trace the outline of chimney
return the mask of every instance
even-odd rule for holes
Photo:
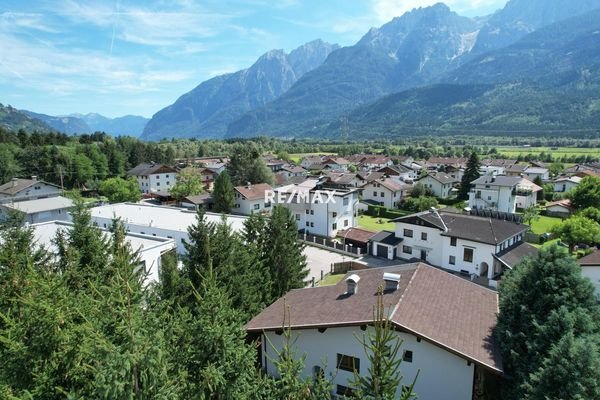
[[[37,177],[38,178],[36,175],[32,175],[31,178],[31,180],[36,181],[37,181]]]
[[[250,182],[247,182],[247,189],[251,189],[252,185]]]
[[[383,277],[385,284],[384,291],[386,292],[390,291],[394,291],[398,289],[401,277],[401,275],[399,274],[389,273],[385,273],[384,272]]]
[[[12,185],[12,187],[16,187],[17,186],[18,178],[13,178],[11,179]]]
[[[358,292],[358,282],[360,281],[360,277],[357,274],[353,274],[346,278],[347,288],[346,294],[348,295],[352,295]]]

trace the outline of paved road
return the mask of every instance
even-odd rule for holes
[[[355,258],[324,250],[316,247],[306,246],[304,253],[307,258],[307,264],[310,271],[307,280],[308,278],[309,283],[313,276],[317,282],[321,279],[321,271],[325,274],[329,273],[331,268],[331,264],[351,260]]]

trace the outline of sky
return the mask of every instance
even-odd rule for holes
[[[261,55],[272,49],[283,49],[288,52],[301,45],[317,38],[344,46],[352,45],[372,27],[377,27],[414,8],[436,4],[436,0],[179,0],[114,0],[110,1],[40,0],[0,0],[0,103],[51,115],[96,112],[112,118],[128,114],[151,117],[155,112],[171,104],[180,96],[211,77],[249,67]],[[505,5],[506,0],[446,0],[446,4],[459,14],[472,17],[488,15]]]

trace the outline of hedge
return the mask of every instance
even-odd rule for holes
[[[369,205],[368,210],[364,213],[367,215],[378,218],[383,218],[392,219],[402,217],[412,213],[407,211],[395,210],[389,209],[383,206]]]

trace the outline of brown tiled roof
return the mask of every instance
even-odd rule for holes
[[[48,183],[34,179],[24,179],[16,178],[0,186],[0,193],[8,195],[14,195],[36,184],[43,184],[53,186],[58,188],[58,186],[50,183]]]
[[[357,228],[353,227],[348,229],[338,232],[338,237],[357,242],[367,243],[371,237],[377,233],[365,229]]]
[[[377,182],[379,183],[386,188],[392,191],[398,191],[404,188],[407,188],[411,186],[403,183],[393,179],[387,178],[385,180]]]
[[[426,178],[428,176],[437,181],[443,184],[456,183],[460,182],[459,181],[459,180],[448,175],[440,172],[434,172],[436,173],[431,173],[424,177],[425,178],[420,178],[422,179]]]
[[[571,200],[569,199],[562,199],[560,200],[559,200],[547,203],[544,207],[544,208],[548,208],[554,206],[561,206],[568,209],[573,210],[575,210],[574,209],[571,204]]]
[[[497,293],[445,272],[421,263],[385,268],[376,268],[349,272],[360,277],[357,293],[346,295],[346,283],[344,279],[336,285],[292,290],[250,321],[246,327],[249,332],[256,332],[281,329],[284,324],[284,309],[290,319],[285,322],[293,329],[344,326],[357,326],[372,323],[377,291],[383,283],[383,272],[392,272],[401,274],[400,284],[398,290],[383,293],[383,304],[391,311],[390,320],[400,328],[466,359],[498,372],[502,372],[501,361],[492,333],[496,323],[498,308]]]
[[[176,173],[177,171],[173,168],[162,164],[150,163],[142,163],[131,169],[127,171],[127,175],[138,176],[145,176],[153,174],[168,173]]]
[[[466,164],[468,160],[465,158],[443,157],[430,157],[427,161],[428,164],[454,165],[466,165]]]
[[[290,165],[285,165],[281,168],[284,170],[291,173],[302,173],[307,171],[302,167],[300,166]]]
[[[600,266],[600,250],[596,249],[595,251],[584,257],[578,260],[579,265],[583,267],[590,266]]]
[[[262,183],[260,184],[254,184],[247,186],[238,186],[233,188],[238,192],[244,197],[248,200],[257,200],[265,198],[265,191],[270,191],[274,189],[268,184]]]

